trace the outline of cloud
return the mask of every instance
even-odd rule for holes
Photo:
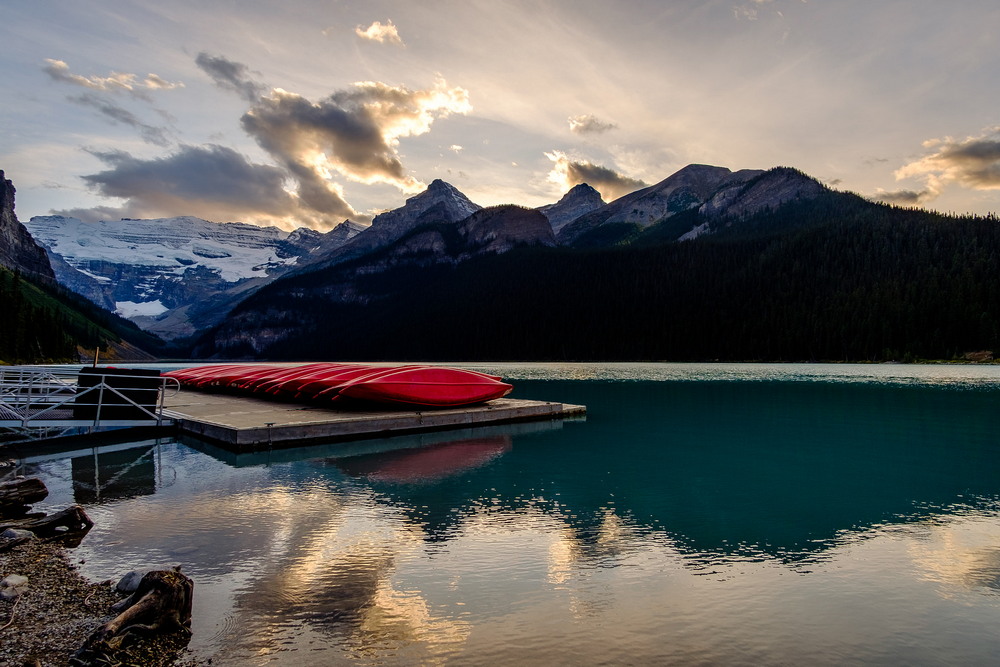
[[[901,206],[916,206],[936,197],[936,194],[927,189],[919,191],[911,190],[886,191],[879,188],[871,199]]]
[[[617,128],[617,125],[612,123],[603,121],[590,114],[585,114],[572,117],[568,119],[570,131],[577,134],[599,134]]]
[[[121,106],[91,93],[85,93],[78,96],[69,96],[68,100],[80,105],[90,107],[96,110],[103,116],[113,122],[127,125],[136,129],[144,141],[160,146],[166,146],[170,144],[165,128],[153,126],[142,122],[135,114]]]
[[[761,8],[771,3],[774,0],[751,0],[733,6],[734,17],[738,19],[754,21],[759,18]]]
[[[361,82],[315,103],[297,94],[274,88],[269,96],[259,100],[241,119],[243,129],[304,185],[303,201],[322,209],[326,194],[321,186],[336,172],[353,181],[366,184],[383,183],[392,185],[407,193],[419,191],[425,185],[406,173],[397,150],[399,138],[427,133],[434,121],[454,113],[464,114],[471,111],[467,90],[449,87],[442,79],[432,89],[416,91],[376,82]]]
[[[195,59],[197,66],[209,75],[218,87],[237,93],[249,102],[254,103],[268,91],[268,86],[255,80],[252,75],[260,73],[251,71],[247,65],[227,59],[223,56],[214,56],[204,52],[200,52]]]
[[[145,79],[139,80],[137,74],[118,72],[113,72],[107,77],[92,76],[88,77],[71,73],[68,64],[61,60],[45,59],[46,65],[42,68],[53,80],[80,86],[99,91],[113,93],[125,93],[148,100],[147,90],[169,90],[184,87],[183,82],[168,82],[158,75],[150,73]]]
[[[448,149],[457,154],[464,150],[463,146],[455,144],[454,144],[449,147],[450,148]]]
[[[396,27],[390,19],[385,25],[375,20],[368,28],[363,28],[360,25],[356,27],[355,34],[361,38],[381,43],[388,43],[400,46],[406,46],[399,35]]]
[[[1000,127],[986,129],[983,135],[957,140],[950,137],[925,141],[923,146],[933,152],[896,170],[895,175],[897,180],[913,177],[924,180],[927,198],[935,198],[950,184],[954,183],[975,190],[989,190],[1000,189]]]
[[[557,150],[544,153],[555,164],[549,173],[547,180],[559,186],[561,191],[565,192],[577,184],[586,183],[598,190],[606,201],[611,201],[648,185],[643,181],[627,177],[609,168],[593,164],[589,162],[572,160],[563,152]]]
[[[99,195],[127,200],[120,208],[108,207],[56,212],[90,220],[114,217],[148,218],[193,215],[216,221],[239,220],[261,224],[276,224],[289,229],[300,226],[329,228],[355,212],[341,198],[338,206],[321,213],[303,205],[298,196],[286,190],[287,173],[278,167],[251,163],[242,155],[227,147],[209,144],[204,146],[181,146],[172,155],[148,160],[140,159],[122,151],[89,151],[110,169],[83,177],[84,182]]]

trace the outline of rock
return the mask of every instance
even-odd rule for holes
[[[5,599],[14,599],[27,591],[28,578],[22,575],[12,574],[4,578],[0,583],[0,598]]]
[[[160,565],[156,566],[152,566],[142,569],[137,569],[129,572],[120,579],[116,586],[116,590],[122,593],[131,593],[135,591],[143,577],[148,573],[152,571],[169,570],[173,570],[175,566],[169,565]]]
[[[55,276],[45,251],[32,237],[24,225],[19,222],[14,211],[15,205],[15,189],[11,180],[6,179],[4,171],[0,169],[0,264],[12,270],[19,271],[35,279],[51,284],[55,284]]]
[[[35,537],[34,533],[28,530],[13,528],[9,528],[0,533],[0,538],[11,539],[30,539]]]

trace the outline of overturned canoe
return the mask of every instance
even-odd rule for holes
[[[349,398],[393,404],[429,407],[458,407],[480,403],[505,396],[512,390],[512,385],[500,381],[496,377],[462,369],[430,366],[411,366],[392,369],[361,376],[345,383],[337,388],[335,399]]]
[[[322,362],[289,366],[280,366],[256,364],[219,364],[169,371],[163,375],[175,378],[184,386],[204,391],[225,391],[256,397],[324,403],[345,398],[419,407],[456,407],[480,403],[507,395],[513,388],[499,377],[470,370],[424,365],[386,366]]]

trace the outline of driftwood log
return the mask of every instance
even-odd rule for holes
[[[20,478],[0,483],[0,516],[19,516],[26,513],[30,505],[45,499],[48,495],[48,491],[44,483],[39,478]]]
[[[56,513],[38,518],[29,518],[4,521],[0,521],[0,533],[9,528],[15,528],[30,531],[40,538],[61,538],[67,546],[76,546],[93,526],[93,522],[80,505],[73,505],[66,509]]]
[[[70,664],[78,667],[106,663],[109,656],[121,648],[127,639],[136,634],[150,635],[160,633],[180,632],[185,638],[191,637],[190,627],[194,582],[183,574],[178,567],[172,570],[158,570],[149,572],[143,577],[134,593],[111,608],[118,616],[96,630],[70,660]]]

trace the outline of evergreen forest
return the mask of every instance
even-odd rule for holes
[[[0,328],[0,363],[14,364],[29,363],[46,363],[76,361],[81,348],[92,353],[97,346],[105,350],[113,343],[127,342],[150,351],[157,350],[163,345],[157,337],[141,331],[133,324],[62,288],[37,283],[22,276],[19,272],[0,266],[0,309],[4,314],[4,320]]]

